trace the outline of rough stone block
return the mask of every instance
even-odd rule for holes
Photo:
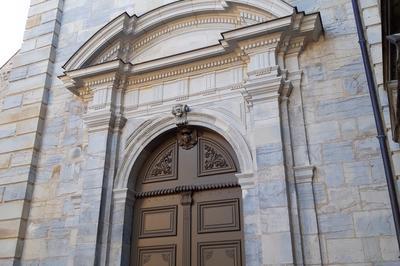
[[[10,82],[22,79],[26,77],[27,75],[27,66],[22,66],[20,67],[14,67],[10,72],[9,80]],[[18,56],[17,54],[16,58]]]
[[[361,200],[360,200],[357,188],[347,187],[340,188],[331,189],[328,191],[329,199],[330,199],[329,204],[326,208],[325,206],[327,212],[334,212],[339,211],[347,213],[362,209],[361,208]]]
[[[27,65],[41,61],[50,59],[52,47],[48,46],[50,47],[45,47],[37,49],[27,52],[19,54],[14,58],[14,64],[16,67],[21,66]]]
[[[371,167],[369,162],[367,161],[359,161],[361,162],[354,161],[356,162],[344,163],[343,166],[345,178],[347,183],[357,185],[369,184],[371,181]]]
[[[4,193],[4,197],[3,199],[5,202],[10,201],[18,200],[22,200],[26,198],[30,198],[30,195],[29,195],[32,190],[32,187],[26,183],[19,183],[17,184],[11,184],[7,185]]]
[[[34,5],[31,5],[31,6],[28,13],[28,17],[34,16],[35,15],[40,14],[53,9],[61,8],[62,6],[63,1],[57,0],[49,0],[47,1],[38,3]]]
[[[391,237],[381,237],[380,240],[380,248],[382,255],[383,260],[389,261],[394,260],[392,261],[397,261],[399,260],[398,251],[398,246],[396,238],[393,236],[389,236]]]
[[[270,144],[259,147],[256,148],[256,159],[258,168],[261,169],[263,168],[281,164],[283,163],[283,152],[282,147],[280,143],[275,143],[277,144]]]
[[[9,96],[4,98],[2,106],[3,111],[4,110],[13,108],[18,107],[21,105],[22,101],[22,95],[18,94],[19,95],[15,95]]]
[[[350,77],[346,77],[343,81],[343,86],[346,94],[350,96],[351,95],[352,96],[359,95],[367,93],[367,84],[366,79],[364,74],[356,73],[355,73]]]
[[[343,213],[333,213],[331,214],[324,214],[318,216],[319,220],[319,224],[320,232],[325,235],[327,239],[335,238],[339,238],[350,237],[354,236],[354,229],[352,215]]]
[[[57,41],[58,39],[57,35],[54,35],[53,33],[49,33],[40,36],[36,38],[36,42],[35,47],[38,48],[39,48],[50,45],[55,46],[56,46]]]
[[[1,125],[0,128],[0,139],[3,138],[14,136],[16,132],[16,125],[15,123],[11,123],[9,124]]]
[[[366,31],[366,36],[368,40],[368,43],[371,44],[379,43],[382,41],[381,34],[381,26],[380,24],[378,25],[373,25],[367,28]]]
[[[37,259],[48,256],[47,248],[46,239],[27,239],[24,241],[23,258],[28,260]]]
[[[340,122],[340,129],[342,138],[347,139],[353,139],[357,137],[358,133],[357,124],[355,119],[349,119],[341,121]]]
[[[0,157],[0,169],[7,169],[9,167],[10,163],[11,155],[9,154],[1,154]]]
[[[324,143],[338,139],[340,136],[339,126],[337,122],[335,121],[328,121],[330,122],[325,122],[312,124],[308,125],[307,129],[308,131],[309,143],[313,144]]]
[[[27,119],[38,116],[40,115],[41,107],[40,105],[32,105],[20,108],[19,108],[17,112],[14,111],[16,110],[8,110],[1,112],[0,113],[0,124],[7,124],[18,121]]]
[[[1,139],[0,142],[0,147],[2,147],[1,153],[5,153],[11,152],[13,151],[25,149],[32,148],[34,147],[35,143],[36,134],[32,133],[28,134],[27,134],[11,138]]]
[[[372,114],[372,110],[369,97],[367,96],[360,96],[351,98],[349,97],[330,100],[320,101],[316,109],[315,113],[317,117],[318,121],[323,121],[341,119],[356,118],[368,114]],[[347,74],[342,72],[339,76],[341,75],[342,78]],[[361,65],[359,62],[357,65]],[[346,69],[342,71],[347,71]]]
[[[393,219],[390,210],[377,210],[375,211],[368,211],[358,212],[354,213],[354,219],[356,235],[362,237],[375,236],[379,236],[384,235],[389,236],[394,234],[394,230]]]
[[[41,75],[37,75],[20,80],[13,82],[9,83],[9,90],[15,92],[15,93],[33,89],[34,88],[43,88],[48,86],[49,85],[49,81],[47,80],[48,74],[39,74]]]
[[[17,122],[16,129],[16,133],[19,135],[29,133],[36,132],[43,122],[43,121],[41,118],[37,117],[35,118],[29,119]]]
[[[262,233],[264,234],[282,232],[286,232],[290,230],[290,227],[288,217],[288,212],[287,208],[269,208],[267,209],[262,211],[261,218],[261,223]]]
[[[16,238],[20,236],[20,230],[21,223],[26,223],[20,219],[14,219],[12,220],[7,220],[5,221],[1,220],[0,223],[0,237],[3,238]]]
[[[108,132],[106,131],[104,132],[97,132],[90,134],[89,138],[88,149],[88,153],[90,154],[101,153],[105,151],[107,144],[106,146],[107,140],[107,136]]]
[[[246,245],[245,253],[246,265],[253,266],[257,266],[262,264],[262,259],[261,252],[262,254],[261,248],[262,244],[260,239],[258,238],[252,238],[248,239],[245,239],[245,247]]]
[[[28,71],[27,75],[30,76],[32,76],[44,73],[52,74],[51,71],[51,66],[53,65],[46,60],[42,60],[44,61],[40,61],[33,63],[31,63],[28,67]]]
[[[359,132],[361,136],[370,136],[375,135],[377,134],[376,127],[374,123],[374,119],[373,116],[362,116],[358,118],[357,119]]]
[[[367,238],[362,238],[362,242],[365,256],[366,260],[372,262],[381,261],[382,259],[381,251],[380,246],[380,242],[378,237],[371,237]]]
[[[5,187],[0,187],[0,202],[4,201],[3,200],[3,198]]]
[[[41,24],[41,15],[39,14],[40,15],[36,15],[29,17],[28,18],[26,24],[26,29],[29,29],[33,27],[37,26]]]
[[[11,219],[20,218],[22,215],[22,210],[24,202],[22,201],[11,201],[13,202],[4,203],[0,204],[0,220],[4,220]]]
[[[374,156],[378,156],[380,153],[380,149],[378,140],[375,138],[367,138],[360,140],[356,140],[354,144],[355,146],[355,150],[356,158],[370,158]]]
[[[390,203],[387,188],[384,184],[384,186],[372,187],[368,187],[360,189],[360,193],[362,206],[364,210],[390,209]]]
[[[331,163],[338,162],[350,161],[354,159],[353,148],[352,143],[348,141],[344,142],[339,142],[335,143],[323,144],[323,157],[326,163],[327,162],[333,162]]]
[[[364,262],[364,254],[361,239],[328,239],[327,241],[328,259],[329,263],[336,264],[342,263],[344,264],[348,264],[360,262]]]
[[[290,232],[283,232],[285,233],[280,233],[265,235],[262,236],[262,248],[263,264],[272,265],[276,265],[289,264],[293,263],[293,257]]]
[[[47,93],[47,90],[44,90],[41,88],[33,90],[32,90],[28,92],[24,93],[23,98],[23,103],[24,105],[36,103],[42,103],[44,99],[46,99],[47,98],[45,94]]]
[[[0,259],[3,258],[7,258],[14,257],[16,252],[17,243],[17,239],[15,238],[11,238],[9,239],[0,239],[0,247],[1,245],[0,254]]]
[[[344,179],[344,175],[343,168],[342,164],[328,164],[330,165],[325,165],[322,169],[326,184],[329,187],[339,187],[343,185],[345,180]]]
[[[260,208],[263,209],[271,208],[276,207],[284,207],[288,205],[288,202],[286,190],[286,184],[284,180],[272,180],[267,183],[263,183],[259,184],[259,190]]]

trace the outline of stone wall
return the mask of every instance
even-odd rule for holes
[[[103,185],[98,178],[84,178],[85,170],[97,158],[87,158],[94,146],[88,140],[88,133],[82,117],[87,107],[82,101],[68,91],[57,77],[63,72],[61,67],[88,38],[113,18],[123,12],[140,14],[172,1],[151,1],[105,0],[92,1],[72,0],[32,0],[23,46],[10,74],[10,86],[8,90],[1,90],[2,104],[0,132],[0,231],[0,255],[0,265],[9,265],[14,258],[22,258],[24,264],[63,265],[87,265],[93,263],[93,240],[97,235],[97,228],[91,227],[91,222],[99,220],[99,213],[80,211],[91,206],[98,190]],[[298,109],[303,107],[310,161],[315,168],[314,184],[311,192],[315,199],[322,264],[327,265],[398,265],[398,252],[376,134],[350,2],[345,0],[329,1],[299,0],[289,2],[301,11],[312,12],[320,11],[325,32],[318,42],[308,46],[301,56],[300,64],[304,71],[300,96],[304,107],[289,98],[290,123],[296,128]],[[260,256],[258,249],[264,240],[265,258],[250,262],[256,265],[262,261],[274,261],[275,237],[267,237],[246,242],[248,250]],[[270,187],[261,185],[258,189],[249,191],[250,198],[255,194],[271,205],[281,198],[280,181],[276,181],[277,185]],[[270,221],[271,217],[281,218],[278,212],[273,215],[266,212],[259,217],[267,230],[275,230],[277,237],[287,224]],[[299,198],[299,205],[305,207],[311,215],[302,217],[302,230],[315,236],[312,221],[307,222],[307,217],[313,217],[306,193],[304,198]],[[367,1],[371,6],[371,13],[367,7],[364,11],[371,26],[376,25],[376,1]],[[373,46],[375,64],[379,68],[379,49]],[[292,250],[279,250],[282,259],[274,262],[278,265]],[[373,29],[368,35],[370,43],[379,34]],[[314,250],[306,250],[305,256],[315,257]],[[249,212],[253,211],[250,205],[261,203],[249,201]],[[29,215],[25,234],[23,229]],[[399,148],[392,143],[393,149]],[[268,151],[259,151],[268,155]]]
[[[362,265],[398,265],[398,252],[390,206],[379,146],[376,136],[376,131],[356,31],[351,1],[290,1],[300,9],[309,12],[320,11],[326,35],[318,43],[311,46],[302,54],[302,64],[306,70],[305,75],[303,97],[311,159],[317,170],[314,190],[317,207],[319,228],[322,242],[322,251],[324,264],[344,264],[358,263]],[[366,33],[369,42],[378,85],[382,92],[382,70],[380,20],[377,1],[361,1]],[[383,91],[380,97],[386,108]],[[393,161],[400,161],[393,156]],[[399,146],[392,143],[392,147]]]

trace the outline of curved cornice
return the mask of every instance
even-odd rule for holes
[[[67,71],[72,71],[84,67],[87,62],[95,55],[99,53],[107,46],[120,37],[122,40],[124,35],[138,35],[164,23],[172,20],[191,15],[208,12],[225,11],[231,3],[236,3],[257,8],[265,11],[273,15],[278,18],[289,16],[294,13],[294,8],[280,0],[256,0],[252,1],[242,0],[192,0],[190,1],[177,1],[160,7],[140,16],[129,16],[126,12],[117,17],[98,31],[71,57],[63,67]]]

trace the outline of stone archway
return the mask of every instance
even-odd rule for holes
[[[133,217],[133,210],[136,199],[134,186],[140,175],[140,170],[145,161],[144,155],[149,154],[147,147],[161,136],[166,134],[176,128],[175,119],[171,116],[161,116],[147,121],[137,128],[130,136],[127,141],[124,156],[114,182],[112,219],[111,226],[111,241],[109,250],[108,261],[109,265],[129,265],[131,250],[131,240]],[[233,174],[236,185],[234,187],[240,191],[239,183],[245,183],[250,180],[253,173],[253,161],[250,150],[241,132],[242,130],[239,123],[219,112],[211,109],[198,109],[190,112],[187,117],[188,121],[191,126],[203,128],[207,129],[215,134],[232,148],[230,152],[234,154],[236,170]],[[234,153],[233,150],[238,151],[242,151],[239,153]],[[245,224],[242,222],[242,229]]]
[[[144,161],[141,165],[134,188],[135,192],[135,199],[133,215],[131,260],[131,265],[152,265],[157,266],[168,265],[243,265],[243,226],[241,205],[242,193],[235,174],[238,169],[235,153],[227,141],[214,132],[204,128],[191,126],[171,130],[163,134],[151,142],[143,151]]]

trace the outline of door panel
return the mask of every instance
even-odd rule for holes
[[[132,249],[132,261],[137,261],[131,265],[140,266],[178,265],[182,265],[177,260],[182,254],[182,247],[181,243],[182,233],[178,228],[182,227],[182,207],[180,203],[180,195],[169,195],[139,199],[136,200],[134,211],[134,229],[133,233],[134,239]]]
[[[193,226],[192,235],[192,247],[197,247],[192,253],[192,265],[206,266],[213,265],[219,266],[224,265],[242,265],[242,256],[241,201],[241,191],[240,187],[223,189],[202,191],[193,194],[193,217],[192,222]]]
[[[198,243],[197,251],[198,253],[198,260],[196,265],[203,266],[238,266],[242,265],[241,262],[241,241],[222,241],[218,242],[214,241],[215,242],[202,242]]]

